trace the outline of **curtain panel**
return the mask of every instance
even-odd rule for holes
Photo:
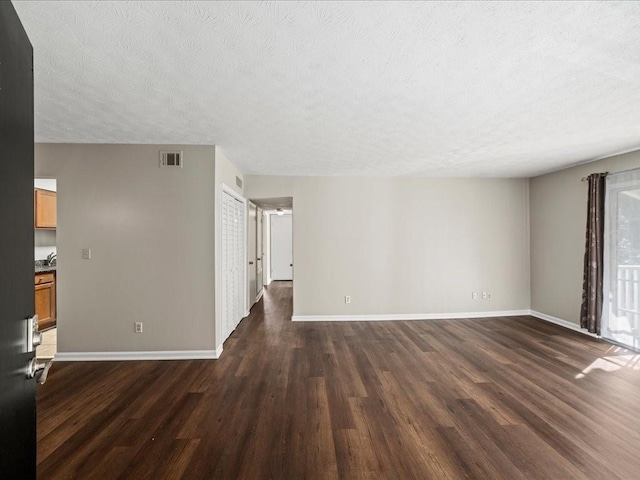
[[[583,290],[580,317],[580,326],[592,333],[601,334],[601,324],[603,301],[604,244],[604,227],[606,180],[607,173],[596,173],[588,176],[588,206],[583,278]]]

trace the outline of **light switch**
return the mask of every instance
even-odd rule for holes
[[[91,249],[89,248],[84,248],[86,249],[82,249],[82,258],[88,260],[92,259],[91,258]]]

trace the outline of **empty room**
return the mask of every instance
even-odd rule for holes
[[[640,480],[640,21],[640,1],[410,1],[13,1],[0,2],[0,210],[0,478],[9,480],[106,479],[369,479]]]

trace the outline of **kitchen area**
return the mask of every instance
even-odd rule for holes
[[[35,311],[38,318],[38,327],[42,333],[42,343],[37,347],[36,354],[37,359],[50,359],[54,357],[57,350],[57,338],[56,279],[57,257],[56,237],[57,221],[57,181],[53,179],[35,179],[34,184],[34,247],[35,268],[34,275]]]

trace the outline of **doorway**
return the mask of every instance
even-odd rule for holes
[[[293,218],[291,213],[278,212],[276,215],[270,215],[270,223],[271,239],[270,243],[271,257],[271,276],[272,280],[281,281],[289,281],[293,280]]]
[[[248,265],[249,269],[248,287],[249,291],[249,308],[259,301],[272,280],[293,281],[293,197],[288,197],[250,199],[248,211],[248,230],[249,239],[248,243],[249,255]],[[255,244],[253,241],[255,231]]]
[[[38,317],[38,327],[42,334],[41,343],[36,349],[36,358],[44,360],[52,360],[57,352],[58,325],[57,320],[57,305],[58,291],[57,272],[57,240],[58,218],[57,199],[58,191],[56,179],[46,178],[35,178],[34,183],[34,265],[35,275],[34,280],[35,312]]]
[[[640,350],[640,169],[607,175],[605,208],[604,261],[602,332],[603,337],[616,343],[636,350]]]

